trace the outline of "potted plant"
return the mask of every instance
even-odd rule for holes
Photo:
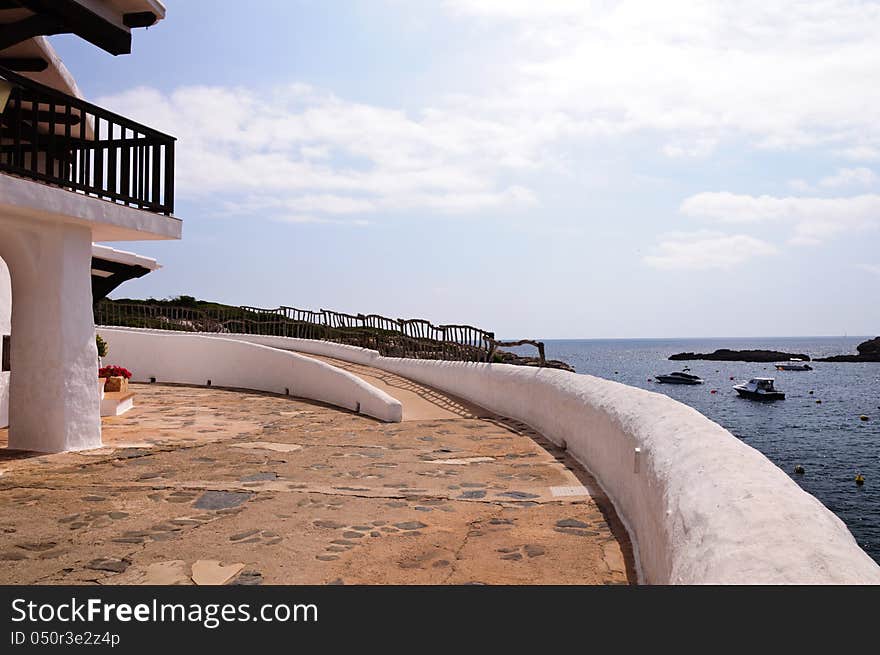
[[[117,366],[105,366],[99,369],[99,378],[104,378],[106,381],[104,385],[104,390],[108,392],[126,392],[128,389],[128,380],[132,377],[132,373],[123,367]]]
[[[102,358],[106,357],[109,351],[108,343],[98,334],[96,334],[96,343],[98,358],[98,366],[100,371],[102,364]],[[107,379],[106,377],[101,377],[99,372],[98,380],[99,394],[102,400],[104,396],[105,386]]]
[[[97,352],[99,360],[99,368],[101,363],[102,358],[106,357],[109,351],[109,347],[106,341],[102,338],[100,334],[96,334],[96,342]]]

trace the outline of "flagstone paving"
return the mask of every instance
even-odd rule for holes
[[[396,386],[439,408],[434,415],[424,403],[407,412],[403,423],[390,424],[320,404],[267,393],[154,384],[133,384],[137,407],[122,416],[103,419],[103,449],[48,455],[0,449],[0,584],[386,584],[627,584],[635,581],[631,547],[621,523],[597,483],[564,452],[525,425],[502,418],[425,387],[382,373],[390,394]],[[0,447],[6,444],[6,430],[0,430]]]

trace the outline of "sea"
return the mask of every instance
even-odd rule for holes
[[[845,337],[739,338],[698,339],[545,340],[546,357],[570,363],[578,373],[594,375],[667,395],[694,408],[730,431],[735,437],[758,450],[844,521],[861,547],[880,563],[880,363],[812,363],[813,371],[776,371],[772,364],[737,362],[693,361],[668,361],[670,355],[681,352],[711,352],[719,348],[742,349],[768,349],[819,357],[837,354],[855,354],[857,345],[870,337]],[[786,400],[764,403],[740,398],[731,386],[757,376],[775,377],[776,387],[786,393]],[[686,365],[706,382],[697,386],[672,385],[653,382],[653,376],[680,370]],[[858,486],[854,480],[858,472],[865,478],[864,486]],[[803,475],[793,472],[798,464],[804,468]],[[869,416],[868,422],[860,420],[861,415]]]

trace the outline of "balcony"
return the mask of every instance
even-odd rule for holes
[[[170,216],[174,209],[174,156],[175,138],[77,98],[39,84],[0,66],[0,172],[20,177],[147,211]]]

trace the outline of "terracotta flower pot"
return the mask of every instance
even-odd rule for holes
[[[108,377],[104,389],[107,392],[126,392],[128,389],[128,380],[121,376]]]

